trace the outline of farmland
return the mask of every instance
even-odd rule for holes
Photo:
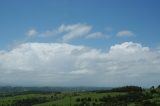
[[[13,91],[11,95],[8,94],[8,95],[1,94],[0,101],[0,106],[160,106],[160,92],[159,88],[141,89],[143,88],[131,86],[125,86],[127,87],[123,87],[109,90],[102,90],[82,91],[68,91],[58,92],[54,92],[30,91],[26,91],[18,93],[13,93]]]

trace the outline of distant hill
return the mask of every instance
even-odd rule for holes
[[[32,91],[36,91],[51,92],[59,92],[74,91],[80,92],[83,91],[87,91],[102,90],[108,90],[112,88],[110,87],[19,87],[5,86],[1,86],[0,89],[0,93],[6,93],[17,92]]]

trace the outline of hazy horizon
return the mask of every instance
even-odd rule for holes
[[[144,87],[157,86],[160,84],[160,21],[159,22],[160,16],[160,0],[133,0],[135,1],[127,0],[106,0],[102,1],[94,0],[83,0],[79,1],[73,0],[16,0],[12,1],[6,0],[1,0],[0,3],[0,79],[0,86],[68,86],[111,87],[116,87],[126,85],[135,85]]]

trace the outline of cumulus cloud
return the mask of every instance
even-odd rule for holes
[[[160,74],[160,52],[156,50],[153,50],[148,47],[144,47],[138,43],[128,42],[124,42],[124,43],[111,46],[110,50],[105,52],[93,48],[89,48],[84,46],[80,46],[72,45],[64,43],[24,43],[9,51],[0,51],[0,84],[28,85],[51,86],[70,86],[68,85],[76,86],[80,85],[93,86],[116,86],[130,84],[134,84],[145,85],[149,84],[158,83]]]
[[[26,33],[27,36],[31,37],[37,35],[39,33],[35,30],[37,29],[32,29],[27,32]]]
[[[131,31],[127,30],[122,30],[124,31],[119,31],[117,34],[118,37],[128,37],[136,35]]]

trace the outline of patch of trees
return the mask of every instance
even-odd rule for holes
[[[122,87],[114,88],[110,91],[115,92],[142,92],[144,90],[140,87],[136,86],[126,86]]]
[[[93,91],[91,92],[102,93],[115,92],[141,92],[144,90],[140,87],[136,86],[122,86],[124,87],[119,87],[105,90],[99,90]]]
[[[49,92],[37,91],[18,91],[20,92],[16,91],[18,92],[5,92],[1,93],[3,92],[0,93],[0,97],[7,97],[20,95],[31,94],[49,94],[53,92]],[[57,93],[56,91],[55,93]]]
[[[78,103],[73,106],[93,106],[91,105],[90,105],[92,100],[91,97],[85,97],[83,98],[76,98],[76,101]]]
[[[50,101],[45,97],[38,97],[36,98],[30,98],[19,100],[14,101],[12,105],[10,106],[33,106],[31,105],[42,103]]]
[[[114,96],[114,97],[109,96],[105,96],[99,99],[101,100],[98,100],[104,104],[102,105],[98,105],[101,106],[127,106],[127,104],[131,103],[135,103],[136,106],[157,106],[159,105],[155,103],[150,101],[149,100],[153,98],[152,95],[148,94],[140,93],[136,92],[138,93],[133,92],[129,93],[125,95]]]
[[[142,101],[141,103],[136,103],[136,105],[134,106],[159,106],[159,104],[157,104],[148,100],[144,100],[146,101]]]
[[[152,100],[153,96],[150,94],[149,94],[142,92],[128,92],[128,93],[124,95],[110,96],[111,95],[101,97],[101,99],[100,97],[98,101],[96,98],[96,100],[90,97],[81,98],[77,98],[76,101],[78,103],[73,106],[128,106],[128,104],[133,103],[135,103],[135,106],[157,106],[159,105],[155,103],[150,101],[151,98]]]
[[[111,102],[118,102],[119,101],[128,103],[133,102],[140,102],[147,99],[151,99],[152,97],[148,95],[146,95],[142,93],[129,93],[125,95],[114,96],[114,97],[109,96],[105,96],[101,98],[100,99],[101,102],[108,102],[106,103]]]

